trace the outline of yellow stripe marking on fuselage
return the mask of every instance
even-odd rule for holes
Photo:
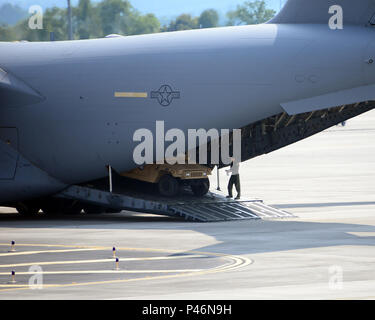
[[[115,92],[114,96],[117,98],[148,98],[148,93],[146,92]]]

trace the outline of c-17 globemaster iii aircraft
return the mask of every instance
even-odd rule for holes
[[[137,129],[144,128],[154,133],[156,121],[164,120],[165,130],[177,128],[185,132],[190,128],[241,128],[242,140],[242,161],[273,151],[310,136],[374,108],[375,102],[375,0],[289,0],[279,14],[266,24],[219,28],[91,40],[36,43],[26,42],[0,44],[0,205],[17,207],[20,212],[31,213],[53,203],[50,198],[70,186],[88,183],[108,176],[108,165],[118,172],[126,172],[137,167],[133,158],[135,143],[132,136]]]

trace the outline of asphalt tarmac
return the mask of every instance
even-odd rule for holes
[[[226,299],[375,299],[375,164],[375,110],[347,122],[345,127],[337,126],[313,137],[275,152],[244,163],[240,167],[243,197],[263,199],[265,203],[293,213],[293,218],[206,223],[191,223],[175,218],[127,212],[90,216],[61,216],[29,218],[20,216],[12,209],[0,207],[0,299]],[[222,169],[220,176],[221,187],[224,191],[229,178]],[[216,176],[211,177],[211,188],[216,189]],[[11,241],[16,241],[11,253]]]

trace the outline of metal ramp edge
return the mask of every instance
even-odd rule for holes
[[[169,209],[174,211],[175,214],[183,217],[188,220],[203,222],[210,222],[229,221],[238,220],[261,219],[295,218],[296,216],[288,212],[266,205],[260,200],[239,201],[227,200],[227,201],[212,203],[213,202],[201,203],[169,205]]]
[[[214,222],[253,219],[268,219],[291,218],[296,217],[288,212],[271,207],[265,204],[260,200],[251,200],[239,201],[229,200],[222,196],[211,193],[209,197],[194,201],[167,201],[163,200],[157,201],[137,198],[125,195],[117,194],[101,190],[79,186],[71,186],[56,195],[56,197],[77,200],[92,204],[99,205],[118,210],[124,210],[164,215],[177,217],[181,217],[188,221],[205,222]]]

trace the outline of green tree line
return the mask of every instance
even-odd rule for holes
[[[128,0],[102,0],[101,2],[93,4],[90,0],[80,0],[77,6],[72,8],[72,22],[74,39],[81,39],[100,38],[110,34],[133,35],[194,29],[219,27],[219,15],[217,11],[213,9],[208,9],[202,12],[200,16],[194,17],[189,14],[182,14],[168,24],[162,26],[157,17],[153,14],[142,14],[134,8]],[[0,25],[0,41],[12,41],[16,40],[39,41],[50,41],[50,32],[54,32],[54,40],[67,40],[68,36],[68,28],[67,9],[63,8],[54,7],[46,10],[43,14],[43,29],[29,29],[29,18],[22,20],[13,26],[4,25]],[[269,20],[275,15],[275,11],[267,8],[265,0],[258,0],[253,2],[248,1],[241,5],[238,5],[236,9],[227,13],[227,25],[259,24]]]

